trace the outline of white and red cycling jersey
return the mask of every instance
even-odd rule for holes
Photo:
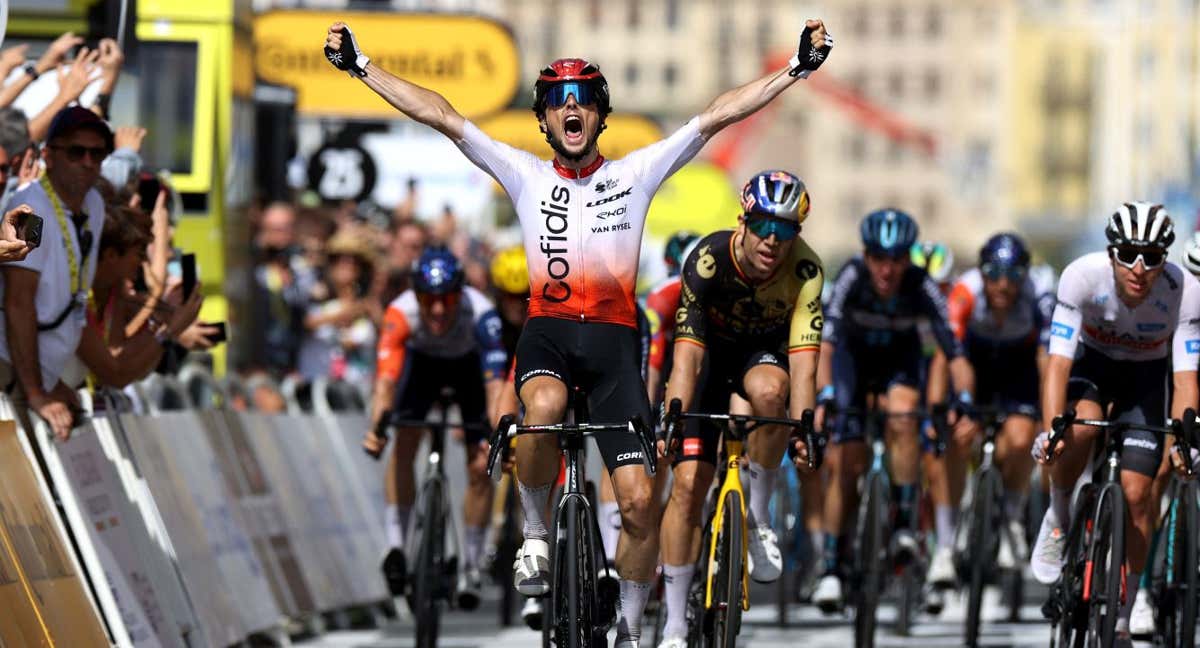
[[[1081,257],[1067,266],[1060,279],[1057,294],[1058,301],[1051,324],[1049,354],[1076,358],[1080,343],[1114,360],[1125,361],[1155,360],[1171,356],[1174,371],[1196,371],[1200,353],[1200,281],[1170,262],[1152,286],[1149,295],[1133,309],[1129,308],[1118,296],[1111,260],[1106,252],[1096,252]]]
[[[601,157],[586,168],[576,171],[491,139],[470,122],[464,122],[463,137],[456,144],[468,159],[501,183],[513,203],[521,225],[528,262],[531,290],[528,315],[618,324],[637,328],[637,311],[634,293],[642,238],[648,206],[661,183],[695,155],[705,142],[699,128],[699,118],[694,118],[669,137],[614,161]]]

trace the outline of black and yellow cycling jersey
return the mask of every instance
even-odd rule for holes
[[[698,344],[729,343],[742,347],[752,346],[756,349],[793,352],[816,351],[821,343],[823,269],[819,257],[802,239],[796,238],[791,246],[788,257],[770,277],[756,282],[745,276],[734,253],[735,233],[732,229],[711,233],[700,242],[684,264],[679,307],[676,316],[676,339]]]

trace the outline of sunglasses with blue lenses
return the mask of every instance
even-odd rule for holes
[[[789,241],[797,237],[801,229],[800,224],[795,221],[760,215],[746,214],[745,221],[747,228],[756,236],[764,239],[769,238],[773,233],[778,241]]]
[[[990,263],[985,263],[981,265],[980,269],[985,278],[992,281],[999,281],[1002,277],[1008,279],[1013,282],[1018,282],[1024,279],[1028,270],[1022,266]]]
[[[596,94],[590,84],[577,82],[564,82],[550,87],[547,91],[545,97],[545,105],[551,108],[557,108],[566,104],[569,96],[574,95],[576,103],[580,105],[591,105],[596,103]]]

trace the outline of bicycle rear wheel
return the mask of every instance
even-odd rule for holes
[[[413,602],[416,625],[416,647],[421,648],[435,648],[439,634],[441,603],[447,589],[445,582],[446,576],[444,564],[445,538],[444,495],[442,482],[436,479],[424,483],[422,505],[418,521],[420,528],[420,540],[415,575]]]
[[[795,537],[801,519],[793,517],[792,494],[789,484],[793,481],[786,470],[796,471],[785,454],[784,462],[776,479],[775,496],[772,503],[773,511],[772,523],[783,555],[783,569],[775,585],[777,625],[782,628],[788,627],[788,606],[795,591],[794,583],[799,577],[797,570],[799,561],[795,553]]]
[[[883,567],[886,560],[883,548],[883,539],[886,527],[884,517],[887,506],[884,481],[881,474],[872,472],[868,475],[860,510],[858,530],[859,534],[856,571],[860,581],[855,593],[855,645],[859,648],[873,648],[876,623],[876,614],[883,582]]]
[[[1090,567],[1090,578],[1085,574],[1085,583],[1090,583],[1087,642],[1088,648],[1096,648],[1113,646],[1116,623],[1121,605],[1124,557],[1125,505],[1123,492],[1117,483],[1105,485],[1100,494],[1086,569]]]
[[[712,616],[712,632],[707,636],[710,648],[734,648],[739,630],[742,610],[743,560],[743,545],[744,525],[741,494],[730,491],[725,497],[723,514],[717,534],[716,551],[712,567],[715,571],[713,579],[713,595],[712,606],[709,612]]]
[[[996,502],[1001,485],[998,473],[990,468],[977,473],[977,480],[973,493],[973,499],[969,520],[968,564],[969,568],[967,612],[964,637],[967,646],[978,646],[983,592],[995,558],[996,514]]]

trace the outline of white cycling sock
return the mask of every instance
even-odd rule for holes
[[[1065,489],[1051,484],[1050,493],[1050,504],[1058,520],[1060,528],[1065,532],[1070,524],[1070,502],[1072,491],[1071,487]]]
[[[523,532],[524,539],[548,540],[548,532],[545,517],[552,484],[548,484],[540,487],[529,488],[518,481],[518,489],[524,515]]]
[[[643,612],[653,586],[652,582],[639,582],[621,579],[620,584],[620,597],[621,619],[618,624],[616,639],[618,644],[624,637],[636,641],[640,639]]]
[[[778,468],[767,469],[750,459],[748,466],[749,481],[747,488],[749,495],[750,513],[756,525],[761,526],[770,526],[769,502],[774,492],[775,483],[778,472]]]
[[[403,548],[404,544],[403,539],[407,526],[410,511],[411,507],[402,507],[394,505],[388,505],[385,509],[385,530],[386,540],[390,548]]]
[[[598,509],[598,520],[600,533],[606,559],[610,563],[615,562],[618,541],[621,528],[621,520],[618,503],[614,502],[600,502]]]
[[[482,555],[487,532],[487,527],[468,526],[464,526],[464,557],[465,567],[470,568],[479,566]]]
[[[953,547],[956,524],[956,517],[957,511],[955,507],[948,505],[937,505],[935,508],[935,518],[937,541],[937,545],[939,549]]]
[[[686,606],[688,590],[694,575],[695,569],[694,563],[680,566],[663,565],[664,585],[664,596],[666,607],[666,620],[663,631],[663,638],[685,638],[687,634]]]
[[[1025,494],[1017,492],[1005,491],[1004,498],[1005,515],[1009,521],[1014,521],[1023,522],[1025,518],[1024,503]]]

